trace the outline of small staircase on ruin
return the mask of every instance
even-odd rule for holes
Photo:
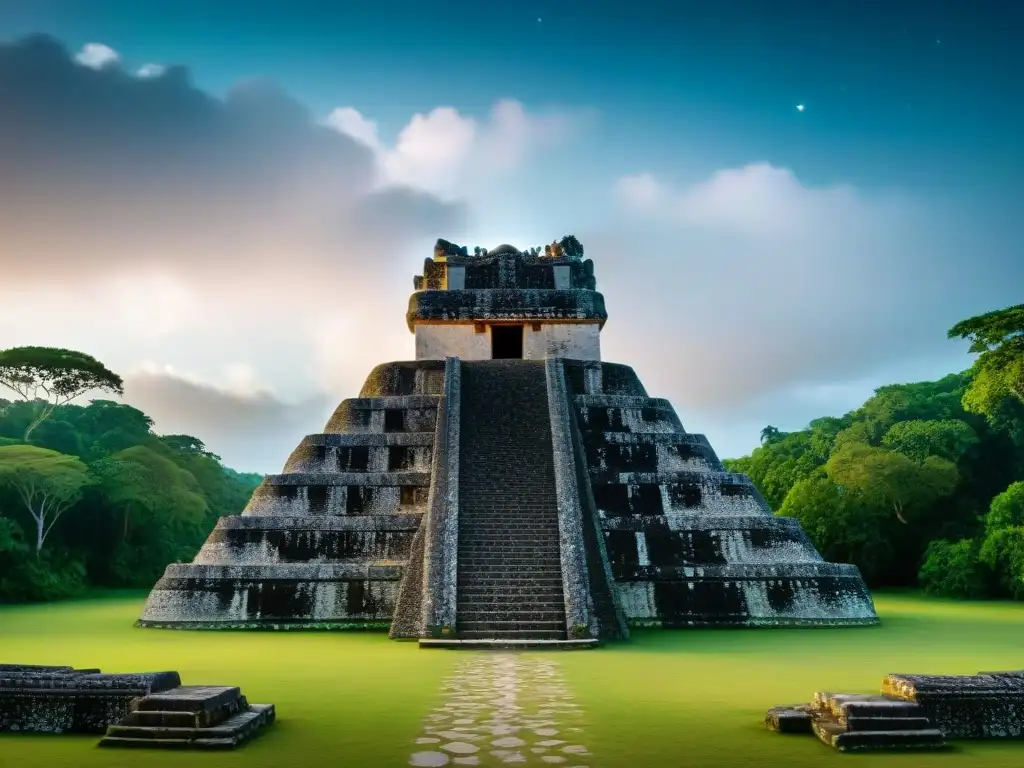
[[[512,646],[566,641],[567,635],[561,567],[554,462],[544,361],[493,360],[462,362],[461,397],[458,564],[456,632],[459,640],[471,643],[488,640]]]
[[[213,686],[180,686],[170,690],[147,695],[134,701],[132,710],[121,722],[109,726],[98,746],[105,747],[183,749],[232,749],[249,740],[275,721],[275,709],[273,705],[250,704],[237,687]]]

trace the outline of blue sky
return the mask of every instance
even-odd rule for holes
[[[219,94],[240,80],[258,76],[273,78],[318,113],[346,103],[376,116],[385,132],[397,133],[411,113],[447,103],[470,115],[483,115],[497,97],[511,97],[529,104],[578,104],[600,110],[604,120],[594,142],[636,133],[631,147],[620,146],[622,162],[642,165],[664,161],[664,148],[683,149],[676,163],[697,173],[766,156],[809,181],[935,187],[1007,185],[1023,170],[1019,133],[1024,124],[1020,79],[1024,58],[1019,45],[1024,9],[1011,0],[866,0],[690,1],[485,3],[473,2],[257,2],[241,7],[230,0],[158,0],[144,4],[122,0],[6,0],[0,7],[0,35],[5,38],[46,30],[74,48],[96,39],[114,47],[130,62],[156,61],[188,65],[198,85]],[[936,151],[944,154],[945,168],[935,168]]]
[[[765,422],[795,429],[813,417],[854,407],[879,383],[940,375],[969,364],[963,349],[943,339],[948,325],[966,315],[1020,300],[1022,226],[1014,212],[1024,177],[1023,3],[1004,1],[875,0],[703,2],[370,3],[78,0],[0,0],[0,45],[40,32],[62,42],[71,56],[91,42],[111,47],[120,58],[99,74],[132,73],[145,63],[187,66],[194,88],[220,100],[253,78],[269,79],[319,120],[344,107],[376,125],[371,155],[383,179],[422,190],[422,205],[381,231],[409,233],[388,243],[387,271],[360,273],[360,280],[391,281],[364,321],[404,328],[396,311],[433,237],[490,245],[512,238],[525,248],[574,231],[593,255],[611,315],[604,346],[609,359],[635,364],[653,393],[671,397],[689,429],[707,432],[723,456],[748,451]],[[313,320],[268,327],[251,306],[206,294],[211,284],[177,259],[192,240],[150,258],[142,278],[137,245],[105,242],[90,271],[100,292],[114,290],[100,275],[145,282],[174,319],[177,305],[233,307],[204,321],[236,345],[231,361],[196,349],[196,328],[177,320],[154,321],[144,338],[113,341],[75,315],[38,330],[49,342],[77,342],[125,367],[139,366],[229,394],[242,385],[268,392],[265,408],[301,408],[241,442],[231,440],[231,422],[204,434],[233,463],[271,471],[303,431],[315,431],[323,406],[356,388],[377,353],[399,357],[411,342],[388,327],[378,345],[342,338],[314,341]],[[252,281],[246,296],[265,291],[274,259],[246,263],[243,232],[232,249],[229,233],[216,246]],[[458,120],[433,122],[431,137],[414,158],[399,143],[403,130],[443,106]],[[193,428],[194,420],[175,421],[170,394],[143,400],[169,428]],[[82,178],[53,173],[62,203],[77,212]],[[31,233],[11,238],[6,253],[21,261],[45,247]],[[30,274],[19,293],[59,289]],[[127,131],[121,149],[106,147],[115,169],[133,140]],[[255,334],[283,337],[276,358]],[[242,449],[256,439],[288,445],[268,451]],[[500,120],[492,110],[505,99],[520,106]],[[761,386],[735,384],[772,367]],[[300,212],[288,211],[286,226],[296,238]],[[18,343],[10,329],[0,320],[0,343]],[[427,150],[454,153],[450,162],[421,156]],[[622,179],[646,179],[638,216],[637,186]],[[21,153],[16,133],[8,133],[5,148]],[[238,329],[239,317],[251,317],[251,337]],[[333,327],[352,328],[353,317],[338,316]],[[363,294],[370,283],[353,281],[349,291]],[[67,168],[77,167],[69,134]],[[475,125],[461,145],[456,133]]]

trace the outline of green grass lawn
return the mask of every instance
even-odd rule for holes
[[[554,654],[586,714],[586,729],[581,739],[594,753],[583,762],[592,768],[623,768],[635,766],[817,766],[837,760],[867,766],[1024,766],[1024,742],[961,743],[947,754],[839,755],[807,736],[783,736],[766,732],[761,723],[764,711],[774,705],[806,701],[819,689],[873,692],[887,672],[967,674],[985,669],[1024,669],[1024,604],[928,601],[913,595],[883,595],[875,598],[883,624],[876,628],[816,630],[635,631],[632,642],[597,650]],[[425,715],[439,700],[441,683],[460,656],[459,652],[419,650],[415,644],[390,642],[383,633],[317,633],[189,632],[133,628],[144,594],[122,594],[84,601],[23,607],[0,607],[0,662],[97,666],[107,672],[178,670],[186,684],[238,684],[252,702],[276,704],[279,720],[262,738],[233,753],[98,750],[95,737],[0,735],[0,766],[224,766],[404,766]]]

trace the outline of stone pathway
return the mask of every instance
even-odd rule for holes
[[[442,703],[426,717],[422,736],[416,739],[408,765],[425,767],[453,765],[482,766],[559,766],[563,768],[588,768],[590,754],[582,742],[582,713],[563,679],[557,662],[528,653],[470,653],[466,657],[458,662],[452,677],[444,683]]]

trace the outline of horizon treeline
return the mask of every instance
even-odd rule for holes
[[[263,474],[237,472],[227,467],[198,438],[187,435],[156,435],[150,418],[137,408],[109,400],[94,399],[88,406],[66,404],[54,406],[45,419],[33,426],[45,404],[42,400],[0,401],[0,602],[44,601],[78,596],[94,588],[151,588],[169,562],[191,561],[221,515],[240,514]]]

